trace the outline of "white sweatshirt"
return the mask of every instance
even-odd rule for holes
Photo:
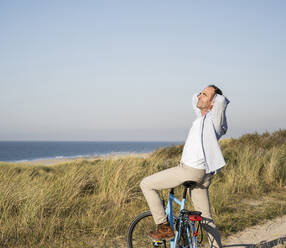
[[[193,103],[192,101],[193,108],[197,116],[197,119],[193,123],[186,141],[184,147],[181,161],[185,164],[194,168],[201,169],[205,169],[207,173],[215,172],[226,164],[219,146],[218,141],[222,135],[226,134],[227,128],[227,124],[225,112],[228,104],[229,100],[222,95],[215,95],[213,108],[204,116],[201,115],[201,111],[197,108],[198,94],[193,95]]]

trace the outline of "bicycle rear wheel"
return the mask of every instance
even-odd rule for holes
[[[154,242],[148,235],[151,230],[155,230],[156,229],[156,225],[154,222],[152,215],[150,211],[146,211],[138,215],[131,223],[128,230],[127,236],[127,240],[128,248],[151,248],[155,247],[166,248],[166,242],[164,241],[158,241]]]

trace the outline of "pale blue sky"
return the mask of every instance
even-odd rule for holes
[[[0,140],[138,140],[184,141],[190,126],[195,117],[191,105],[191,96],[210,83],[215,83],[231,101],[227,113],[229,125],[229,131],[226,137],[236,137],[249,132],[273,131],[282,128],[286,128],[286,14],[286,0],[243,0],[175,1],[171,0],[117,1],[102,0],[86,1],[19,1],[1,0],[0,5],[0,117]]]

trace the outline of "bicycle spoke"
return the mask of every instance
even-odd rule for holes
[[[167,247],[165,241],[153,241],[148,235],[151,230],[156,230],[156,226],[154,222],[153,218],[150,212],[144,212],[136,217],[130,226],[127,239],[129,248],[151,248],[158,247],[163,248]]]

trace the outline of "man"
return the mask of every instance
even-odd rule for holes
[[[174,235],[173,231],[169,224],[159,195],[157,190],[177,187],[187,180],[196,181],[198,186],[192,190],[191,195],[192,200],[195,210],[202,212],[204,219],[203,227],[208,233],[209,241],[212,247],[222,247],[219,232],[212,219],[210,208],[208,191],[211,181],[212,175],[218,172],[225,164],[223,156],[218,143],[219,138],[227,132],[227,125],[225,113],[226,108],[229,102],[222,94],[221,90],[214,85],[209,85],[200,93],[193,96],[193,107],[197,117],[193,123],[185,143],[180,164],[177,166],[154,174],[145,178],[141,181],[140,186],[150,208],[155,222],[158,226],[157,231],[150,231],[149,236],[153,239],[159,240],[164,239],[172,239]]]

